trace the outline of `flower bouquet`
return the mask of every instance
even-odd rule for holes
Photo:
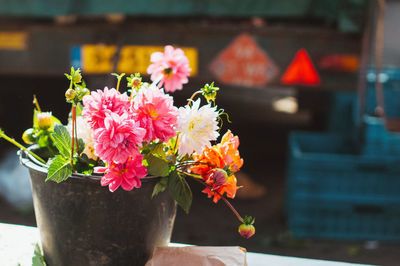
[[[186,179],[190,178],[204,184],[203,192],[216,203],[222,199],[234,213],[241,223],[238,231],[243,237],[250,238],[254,233],[254,218],[247,216],[242,218],[226,198],[234,198],[238,188],[235,174],[244,163],[238,152],[239,138],[228,130],[217,144],[222,117],[227,114],[215,104],[218,88],[212,82],[194,93],[185,106],[176,108],[173,99],[168,93],[183,89],[183,84],[187,83],[190,69],[188,60],[182,49],[166,46],[163,52],[156,52],[151,55],[151,64],[147,70],[152,83],[144,82],[138,73],[126,77],[128,90],[124,92],[119,91],[121,81],[126,74],[115,74],[117,81],[116,88],[99,90],[90,92],[82,78],[80,70],[72,68],[70,73],[65,75],[71,83],[65,93],[66,101],[72,105],[68,124],[65,126],[49,112],[42,111],[36,98],[34,98],[35,107],[34,112],[33,127],[25,131],[22,138],[26,144],[35,145],[30,148],[26,148],[0,130],[0,136],[21,148],[25,154],[46,170],[47,176],[45,181],[63,182],[69,180],[71,176],[78,175],[83,179],[97,177],[101,186],[107,186],[110,192],[116,193],[122,190],[129,191],[141,190],[142,183],[153,176],[157,178],[148,201],[167,190],[177,204],[188,213],[192,202],[192,193]]]

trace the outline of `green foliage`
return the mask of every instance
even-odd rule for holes
[[[72,167],[70,159],[71,157],[71,139],[70,135],[68,131],[65,126],[59,125],[54,126],[54,133],[51,135],[53,139],[55,145],[60,153],[52,161],[49,167],[48,174],[46,181],[50,180],[54,181],[58,183],[63,181],[67,179],[72,173]]]
[[[155,156],[151,154],[149,154],[145,156],[148,166],[147,165],[147,170],[150,175],[162,177],[168,176],[170,168],[168,162]]]
[[[72,66],[70,74],[65,74],[65,75],[69,81],[70,79],[70,85],[67,91],[66,96],[66,101],[74,105],[76,105],[81,101],[84,96],[90,93],[89,89],[86,88],[86,84],[84,80],[82,79],[81,70],[78,68],[76,71]],[[70,90],[74,90],[74,94],[72,91]]]
[[[69,158],[67,158],[62,155],[57,155],[52,161],[48,169],[48,173],[47,177],[45,181],[47,182],[49,180],[59,183],[66,180],[67,178],[71,176],[72,172],[72,167]]]
[[[245,216],[243,220],[243,223],[247,225],[253,225],[255,222],[255,218],[251,216]]]
[[[81,154],[85,148],[85,144],[83,140],[84,139],[79,138],[78,141],[78,154]]]
[[[97,165],[98,165],[96,161],[92,159],[88,158],[88,157],[86,154],[82,153],[77,157],[75,159],[74,170],[75,170],[79,173],[86,174],[84,175],[89,175],[93,173],[93,168]]]
[[[66,74],[65,72],[65,76],[66,76],[68,80],[70,80],[73,84],[80,83],[82,80],[81,70],[79,68],[75,70],[74,67],[71,67],[71,69],[70,74]]]
[[[62,125],[56,125],[54,128],[54,133],[51,134],[52,137],[54,141],[54,143],[57,148],[59,152],[63,157],[70,158],[71,156],[71,138],[69,133],[67,129]]]
[[[78,102],[80,103],[77,103],[76,108],[76,113],[77,117],[82,115],[83,106],[82,103]]]
[[[165,143],[158,143],[152,147],[151,153],[157,157],[163,159],[163,160],[167,160],[167,156],[166,151],[165,152],[166,147]]]
[[[35,245],[34,254],[32,258],[32,266],[46,266],[46,264],[42,253],[40,248],[38,244]]]
[[[49,144],[49,135],[42,131],[41,132],[40,131],[38,135],[37,133],[37,138],[36,142],[39,146],[40,148],[47,147]]]
[[[54,127],[61,124],[60,120],[53,116],[51,116],[52,123],[50,124],[54,125],[54,126],[44,129],[40,128],[39,126],[38,115],[40,112],[36,109],[34,109],[33,122],[33,127],[29,134],[30,141],[26,144],[37,144],[41,148],[48,148],[51,155],[56,153],[56,148],[55,150],[53,140],[51,136],[51,135],[54,130]],[[24,139],[24,134],[23,137],[24,141],[26,142],[26,138]]]
[[[168,190],[171,195],[173,198],[183,210],[188,214],[192,203],[192,193],[190,188],[187,182],[184,177],[183,177],[176,171],[172,171],[168,178]]]
[[[162,177],[160,180],[155,186],[153,190],[152,197],[153,198],[160,193],[166,190],[166,189],[168,185],[168,178],[166,177]]]

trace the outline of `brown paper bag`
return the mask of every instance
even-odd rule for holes
[[[173,266],[247,266],[246,259],[246,249],[239,247],[227,247],[197,246],[187,246],[185,247],[156,247],[154,251],[151,259],[147,262],[146,266],[166,266],[164,265]]]

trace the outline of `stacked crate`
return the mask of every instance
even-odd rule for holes
[[[400,241],[400,135],[387,131],[381,119],[372,116],[376,103],[371,100],[375,90],[374,81],[369,78],[366,96],[366,112],[361,123],[357,123],[356,105],[357,95],[344,93],[334,95],[332,110],[333,110],[328,133],[319,133],[293,132],[290,137],[289,144],[290,149],[287,176],[287,210],[289,227],[294,236],[301,237],[358,240],[377,240]],[[392,80],[397,78],[397,72],[386,72],[388,78],[384,84],[385,98],[390,96],[385,93],[389,90],[392,98],[392,92],[397,90]],[[396,100],[386,101],[385,107],[388,115],[396,115],[396,108],[400,106],[400,90]]]

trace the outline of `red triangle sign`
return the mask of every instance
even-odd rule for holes
[[[313,86],[320,85],[320,78],[306,50],[302,47],[296,54],[293,60],[282,77],[281,80],[282,83],[288,85],[311,85]]]

